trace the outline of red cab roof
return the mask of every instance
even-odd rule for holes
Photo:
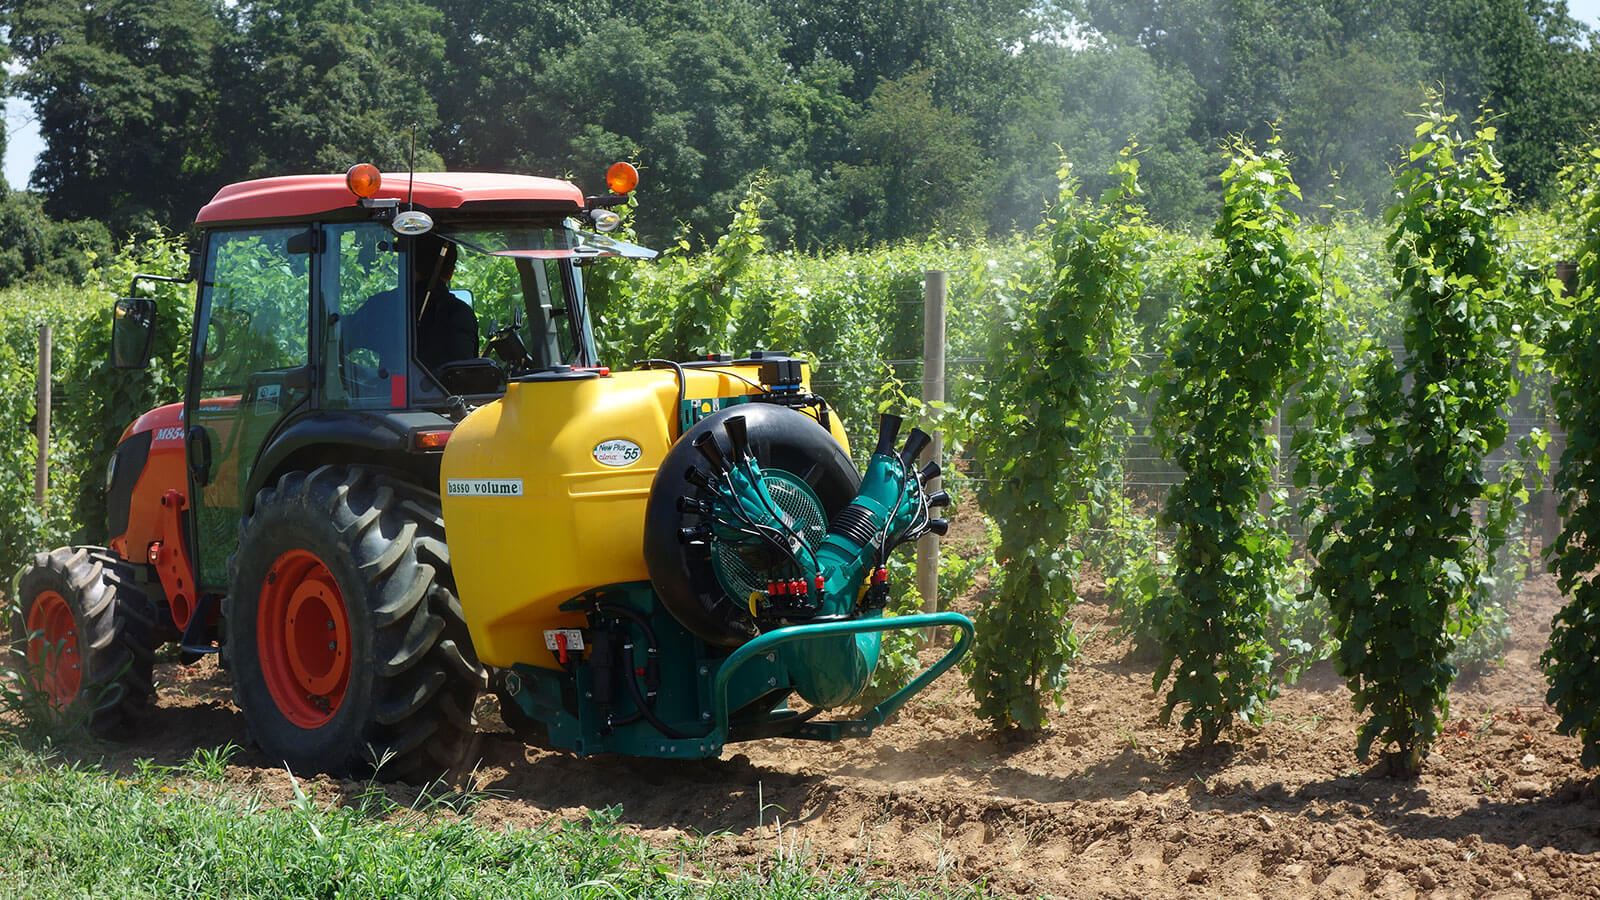
[[[344,174],[326,174],[266,178],[233,184],[222,188],[195,218],[197,223],[307,217],[357,205],[357,197],[349,191]],[[570,182],[533,176],[470,172],[416,173],[414,189],[406,172],[385,174],[376,197],[406,199],[409,191],[418,205],[434,209],[452,209],[476,201],[529,201],[571,203],[574,209],[582,207],[585,196]]]

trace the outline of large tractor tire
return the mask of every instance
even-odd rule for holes
[[[131,732],[154,693],[152,675],[157,609],[136,583],[130,566],[102,548],[69,547],[38,554],[18,579],[18,608],[11,616],[13,646],[25,655],[25,677],[40,699],[72,721],[83,721],[96,736],[115,738]]]
[[[253,512],[239,523],[239,548],[229,560],[229,596],[225,610],[225,651],[238,702],[252,737],[268,757],[295,770],[418,782],[438,777],[464,762],[476,741],[475,701],[487,678],[472,649],[453,584],[438,495],[382,471],[356,466],[325,466],[309,473],[292,471],[257,495]]]

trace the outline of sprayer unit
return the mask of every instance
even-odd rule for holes
[[[502,400],[476,411],[459,425],[444,455],[445,511],[462,604],[480,659],[503,670],[502,704],[551,745],[577,752],[690,757],[715,756],[728,741],[777,736],[830,740],[866,735],[967,651],[972,625],[956,613],[885,618],[888,552],[947,525],[932,514],[950,498],[924,489],[939,467],[914,468],[929,437],[916,429],[897,451],[900,418],[885,415],[864,475],[851,462],[839,423],[807,388],[803,361],[768,353],[736,362],[717,359],[665,369],[513,382]],[[954,626],[963,634],[946,656],[906,687],[854,720],[821,720],[821,713],[859,698],[876,668],[882,631]],[[466,486],[497,485],[503,493],[472,493]]]

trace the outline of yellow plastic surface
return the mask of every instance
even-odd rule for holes
[[[677,433],[677,382],[672,370],[655,369],[588,379],[510,384],[504,398],[473,411],[453,432],[443,456],[440,487],[453,574],[478,659],[494,667],[520,663],[558,668],[543,638],[546,629],[583,627],[583,614],[559,611],[560,604],[595,586],[649,579],[642,550],[644,512],[653,478]],[[759,391],[729,372],[757,381],[757,367],[686,369],[688,399],[739,396]],[[596,458],[599,445],[620,439],[638,446],[638,459],[621,466],[606,465]],[[832,434],[844,445],[844,435],[835,416],[829,416]],[[519,483],[520,496],[505,494],[508,484]]]

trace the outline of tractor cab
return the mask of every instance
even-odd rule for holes
[[[385,179],[374,166],[361,163],[345,174],[267,178],[224,187],[199,214],[198,290],[190,379],[181,418],[193,512],[204,539],[196,542],[200,594],[224,592],[226,560],[238,545],[233,525],[262,488],[287,469],[315,467],[322,455],[349,461],[353,445],[363,462],[409,473],[420,483],[436,483],[441,449],[455,425],[472,409],[503,395],[510,379],[599,366],[584,297],[583,268],[604,257],[653,258],[655,252],[606,235],[620,223],[613,210],[638,183],[634,168],[621,162],[608,171],[609,194],[586,197],[569,182],[525,176],[476,173],[422,173]],[[120,300],[113,326],[113,348],[147,348],[155,311],[139,299]],[[148,354],[121,350],[116,363],[142,369]]]

